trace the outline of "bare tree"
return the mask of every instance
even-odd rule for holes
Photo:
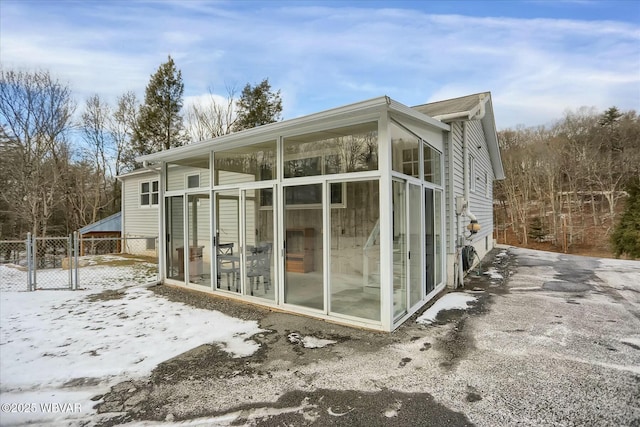
[[[235,124],[236,115],[234,108],[236,101],[236,90],[232,87],[227,87],[227,93],[226,98],[221,97],[213,93],[212,89],[209,89],[208,95],[204,100],[196,101],[188,107],[185,118],[187,131],[192,141],[200,141],[217,137],[231,133]]]
[[[113,196],[111,189],[111,184],[114,179],[111,164],[108,158],[108,152],[114,144],[108,126],[111,115],[111,108],[96,94],[87,99],[81,116],[80,127],[85,143],[85,147],[81,151],[84,162],[88,167],[88,177],[82,177],[88,188],[82,188],[71,199],[78,212],[81,222],[80,227],[100,220],[101,212],[111,204]]]
[[[2,191],[2,196],[23,218],[27,218],[29,227],[32,233],[38,235],[46,235],[48,222],[54,211],[55,206],[61,199],[57,193],[60,179],[63,173],[62,167],[68,159],[69,153],[65,138],[71,124],[71,117],[75,108],[69,88],[51,77],[47,71],[26,72],[0,69],[0,112],[1,138],[13,161],[7,165],[7,173],[12,176],[12,186]]]

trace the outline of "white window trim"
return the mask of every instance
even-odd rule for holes
[[[198,173],[185,173],[185,189],[186,191],[195,189],[200,188],[202,188],[202,177],[200,172],[196,172]],[[195,176],[199,177],[198,178],[198,186],[196,187],[189,187],[189,178]]]
[[[159,204],[160,200],[159,191],[159,180],[155,179],[151,180],[139,181],[139,185],[138,187],[139,191],[138,196],[139,207],[144,208],[153,208],[153,207],[157,208]],[[149,196],[149,204],[142,204],[142,194],[148,194]],[[143,193],[142,187],[145,183],[149,185],[149,193]],[[158,201],[155,203],[153,203],[153,194],[158,194]],[[157,190],[153,192],[153,185],[154,181],[157,185]]]

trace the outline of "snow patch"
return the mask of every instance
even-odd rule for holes
[[[1,403],[14,402],[30,402],[45,403],[50,401],[82,403],[82,414],[72,414],[78,417],[91,415],[93,404],[89,399],[123,380],[140,378],[147,375],[160,363],[202,344],[217,343],[233,357],[246,357],[254,353],[260,346],[250,338],[261,331],[256,322],[233,318],[216,311],[200,309],[160,297],[146,288],[130,288],[118,299],[85,298],[98,292],[68,291],[0,292],[0,351]],[[48,423],[65,414],[42,414],[33,414],[33,421]],[[3,422],[24,421],[24,417],[3,414]]]
[[[488,275],[491,279],[502,279],[504,278],[503,275],[498,272],[495,268],[489,268],[484,274],[484,275]]]
[[[422,324],[430,324],[434,322],[439,312],[454,309],[465,310],[469,308],[467,304],[477,301],[477,298],[468,294],[459,292],[453,292],[445,295],[441,298],[432,306],[421,315],[416,321]]]
[[[317,338],[312,336],[303,336],[295,332],[288,335],[288,339],[291,343],[296,344],[300,344],[307,348],[320,348],[337,343],[337,341]]]

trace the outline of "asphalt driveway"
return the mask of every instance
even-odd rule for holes
[[[159,365],[148,379],[122,383],[95,400],[99,414],[91,424],[112,425],[127,423],[134,425],[221,425],[468,426],[557,425],[640,426],[640,262],[606,260],[511,248],[494,250],[483,262],[482,270],[469,273],[465,292],[478,298],[470,309],[442,312],[434,324],[424,325],[411,320],[391,334],[353,329],[162,286],[154,288],[157,294],[202,308],[215,309],[236,317],[258,320],[265,332],[254,337],[261,349],[249,358],[232,358],[214,345],[201,346]],[[324,346],[304,346],[304,338],[311,338]]]

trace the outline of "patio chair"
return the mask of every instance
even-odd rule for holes
[[[247,261],[247,277],[249,278],[251,289],[251,295],[253,295],[253,291],[259,289],[260,281],[261,278],[265,295],[270,288],[271,267],[272,243],[264,243],[252,249],[251,255]]]

